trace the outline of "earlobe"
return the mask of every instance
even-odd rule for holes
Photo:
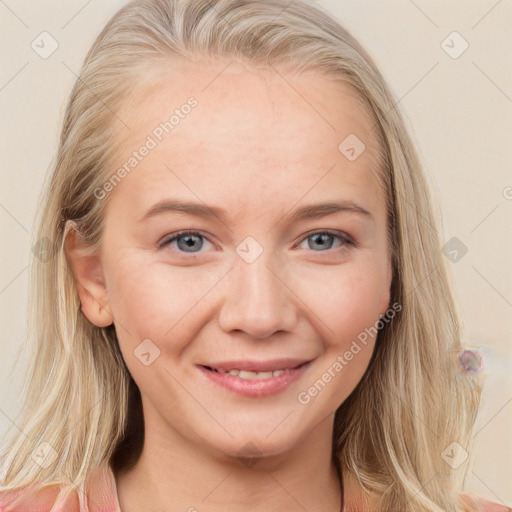
[[[97,249],[93,248],[87,244],[81,236],[75,224],[71,221],[67,221],[65,232],[65,245],[66,255],[77,286],[77,290],[80,300],[82,312],[90,322],[99,327],[107,327],[113,323],[113,319],[109,309],[108,296],[103,273],[101,259]]]

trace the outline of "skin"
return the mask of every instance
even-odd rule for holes
[[[120,167],[156,127],[192,95],[199,105],[110,192],[101,249],[95,253],[72,231],[66,247],[79,288],[82,311],[92,323],[101,327],[114,322],[124,359],[142,394],[146,438],[141,458],[131,470],[115,475],[122,512],[159,510],[240,511],[339,511],[341,498],[340,483],[331,460],[334,412],[356,386],[368,366],[375,340],[369,337],[367,345],[306,405],[297,400],[299,392],[309,389],[366,328],[374,325],[390,306],[391,266],[387,242],[385,196],[377,182],[371,162],[377,148],[367,134],[372,123],[357,103],[354,91],[320,75],[256,70],[238,61],[172,62],[166,71],[155,70],[151,89],[140,89],[118,115],[132,130],[120,132],[118,156],[111,169]],[[303,375],[284,391],[269,397],[243,397],[209,382],[196,365],[232,359],[266,360],[283,357],[298,357],[313,361]],[[140,221],[155,202],[171,197],[225,208],[226,218],[199,218],[186,213],[166,212]],[[290,216],[297,207],[334,200],[352,201],[372,215],[345,211],[291,223]],[[158,243],[168,234],[191,229],[204,235],[188,253],[178,241],[159,248]],[[366,150],[352,163],[337,148],[351,132],[365,142]],[[354,479],[343,472],[346,508],[363,506],[364,498]],[[250,235],[264,251],[254,262],[248,264],[235,250]],[[147,338],[160,349],[159,357],[146,367],[133,352]],[[354,241],[354,246],[335,236],[326,238],[322,247],[312,235],[323,229],[335,230]],[[240,456],[250,443],[259,456],[250,462]]]

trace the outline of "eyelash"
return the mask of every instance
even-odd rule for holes
[[[342,241],[342,245],[337,248],[332,249],[328,249],[324,251],[315,251],[311,250],[311,252],[326,253],[330,254],[343,251],[348,250],[350,246],[355,247],[357,246],[356,242],[347,235],[341,232],[333,230],[324,229],[324,230],[315,231],[308,233],[296,244],[299,245],[306,240],[315,235],[326,235],[338,238]],[[169,245],[174,241],[187,235],[196,236],[207,239],[209,238],[199,231],[189,230],[182,230],[168,236],[168,238],[164,238],[162,242],[159,243],[158,247],[163,248]],[[182,254],[188,254],[192,255],[200,253],[187,253],[182,251],[178,251]]]

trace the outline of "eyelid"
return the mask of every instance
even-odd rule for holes
[[[314,235],[318,235],[325,234],[336,237],[343,241],[341,246],[334,250],[318,251],[319,253],[325,252],[326,253],[336,252],[336,250],[341,250],[348,244],[352,246],[357,246],[357,244],[353,238],[345,232],[337,230],[325,228],[326,229],[320,229],[312,230],[303,235],[299,241],[294,245],[294,249],[308,238]],[[209,236],[199,230],[184,229],[164,236],[158,243],[158,247],[159,249],[164,247],[182,236],[188,235],[197,236],[204,238],[213,245],[216,246],[209,238]],[[185,254],[198,254],[200,253],[182,253]],[[318,252],[316,251],[310,251],[313,252]]]
[[[185,229],[181,230],[165,235],[157,244],[158,248],[162,248],[179,238],[186,235],[199,236],[204,238],[209,241],[213,245],[215,245],[210,239],[208,235],[199,230]],[[194,254],[193,252],[188,254]]]
[[[325,228],[327,229],[319,229],[313,230],[303,235],[299,242],[296,244],[298,245],[311,236],[318,234],[325,234],[337,237],[344,240],[343,246],[347,243],[355,246],[357,245],[355,241],[351,236],[346,233],[342,231],[331,229]],[[326,251],[319,251],[322,252],[328,252]]]

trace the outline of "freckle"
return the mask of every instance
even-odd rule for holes
[[[465,372],[472,374],[477,374],[483,369],[484,365],[484,360],[482,355],[479,351],[471,349],[466,349],[459,352],[458,356],[458,360],[461,367]]]

